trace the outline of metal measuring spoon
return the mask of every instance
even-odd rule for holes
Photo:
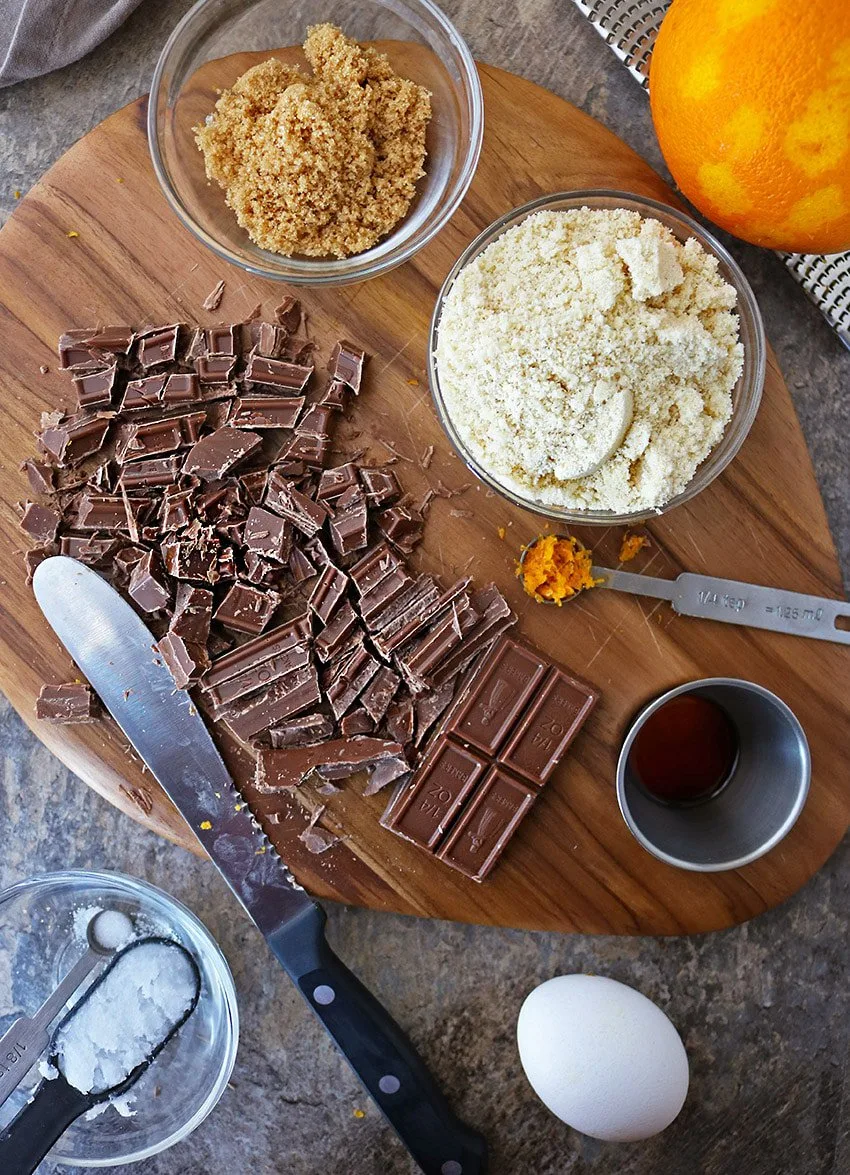
[[[51,1063],[58,1072],[58,1076],[41,1081],[31,1097],[0,1136],[0,1171],[24,1175],[31,1175],[56,1142],[75,1120],[92,1108],[129,1091],[195,1010],[201,992],[201,975],[195,960],[185,947],[171,939],[154,936],[135,940],[120,950],[74,1006],[59,1023],[48,1046],[52,1048]],[[126,955],[151,944],[158,944],[180,952],[189,963],[194,983],[194,993],[188,1007],[151,1048],[151,1052],[116,1085],[86,1094],[70,1084],[62,1071],[62,1064],[56,1043],[62,1030],[94,994],[118,962]]]
[[[23,1016],[16,1019],[0,1039],[0,1107],[4,1104],[46,1050],[50,1042],[49,1027],[69,999],[96,967],[114,952],[114,947],[103,946],[97,935],[97,921],[112,911],[102,910],[89,921],[86,931],[88,948],[32,1017]]]
[[[592,565],[592,577],[600,582],[594,586],[668,601],[677,614],[708,619],[754,628],[850,645],[850,604],[844,601],[756,585],[717,577],[686,572],[671,580]],[[523,566],[527,552],[536,545],[537,539],[523,548],[519,563]],[[584,588],[560,601],[567,604],[588,588]],[[535,596],[541,603],[558,602]],[[583,545],[574,540],[583,551]]]

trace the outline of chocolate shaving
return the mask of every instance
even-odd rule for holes
[[[213,311],[217,309],[221,303],[225,288],[225,282],[222,278],[210,292],[204,300],[202,304],[203,309],[209,311]]]

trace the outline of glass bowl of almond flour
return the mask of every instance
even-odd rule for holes
[[[477,237],[457,261],[442,287],[432,318],[429,351],[429,379],[438,416],[459,456],[479,479],[517,505],[553,519],[571,523],[630,524],[656,516],[695,498],[736,456],[756,416],[765,378],[766,346],[762,320],[752,289],[728,251],[691,217],[651,199],[614,191],[580,191],[544,196],[506,214]]]

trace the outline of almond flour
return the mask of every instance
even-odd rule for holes
[[[310,27],[304,49],[312,75],[272,57],[245,72],[216,102],[215,111],[195,131],[197,145],[204,155],[207,177],[225,189],[226,200],[240,224],[259,247],[289,256],[297,255],[346,257],[368,249],[394,228],[407,212],[424,167],[426,129],[431,116],[430,94],[422,87],[395,74],[386,55],[347,38],[337,27],[327,24]]]
[[[734,289],[720,277],[717,260],[692,237],[683,244],[659,222],[630,211],[583,209],[534,213],[496,239],[460,272],[445,300],[439,324],[436,358],[445,407],[460,437],[480,464],[506,488],[545,504],[571,509],[625,512],[658,508],[684,489],[722,435],[732,413],[732,392],[744,365]]]

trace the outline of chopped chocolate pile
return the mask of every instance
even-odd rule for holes
[[[304,328],[300,306],[291,299],[280,306],[276,319],[190,329],[180,323],[134,331],[124,326],[69,331],[59,340],[60,364],[73,380],[77,410],[46,414],[38,440],[40,455],[25,466],[33,494],[49,498],[49,505],[27,502],[21,525],[38,545],[26,555],[30,572],[42,558],[61,551],[98,568],[134,603],[157,636],[159,652],[179,689],[187,689],[212,723],[258,752],[257,789],[268,795],[298,787],[307,774],[329,782],[368,769],[367,795],[408,776],[455,695],[458,681],[516,618],[494,585],[475,590],[468,578],[449,586],[408,566],[407,559],[423,534],[424,520],[389,468],[363,467],[357,459],[330,462],[333,423],[363,389],[365,354],[351,342],[337,342],[324,373],[316,367],[313,343],[294,333]]]

